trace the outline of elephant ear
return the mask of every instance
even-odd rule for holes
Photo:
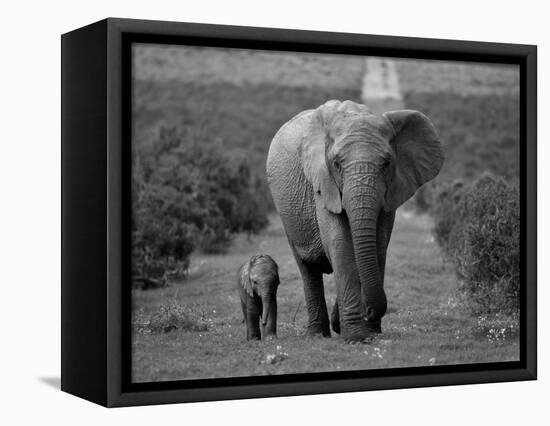
[[[252,282],[250,278],[250,271],[253,264],[254,258],[251,258],[249,262],[245,263],[242,267],[239,279],[241,285],[245,291],[250,297],[254,297],[254,288]]]
[[[314,190],[318,195],[325,208],[333,213],[339,214],[342,210],[341,201],[341,195],[336,183],[330,173],[326,163],[325,154],[326,150],[330,143],[329,135],[327,134],[322,114],[319,109],[313,112],[306,133],[302,139],[301,150],[303,170],[307,180],[312,184]]]
[[[394,210],[410,198],[420,186],[437,176],[444,162],[444,154],[439,137],[431,121],[422,113],[412,110],[400,110],[383,113],[383,115],[390,123],[394,133],[390,143],[395,153],[395,174],[386,194],[385,207],[386,211]]]
[[[275,263],[275,275],[274,284],[278,286],[280,284],[280,280],[278,271],[278,267]]]

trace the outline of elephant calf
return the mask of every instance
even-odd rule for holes
[[[263,254],[259,254],[254,256],[247,262],[240,267],[237,274],[238,288],[247,334],[247,340],[259,340],[263,337],[264,339],[276,336],[277,305],[276,298],[277,288],[279,284],[278,265],[269,255]],[[260,333],[260,318],[262,327]]]

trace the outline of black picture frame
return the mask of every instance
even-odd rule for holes
[[[200,401],[451,385],[536,379],[536,258],[536,186],[537,46],[525,45],[259,28],[109,18],[62,35],[62,371],[61,384],[62,390],[108,407]],[[516,64],[520,67],[520,114],[521,264],[520,361],[341,372],[145,383],[130,383],[130,192],[131,82],[129,76],[131,62],[130,47],[133,42],[181,44],[272,50],[349,54],[409,58]]]

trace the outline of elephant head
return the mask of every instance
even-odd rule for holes
[[[430,120],[420,112],[412,110],[389,111],[380,116],[372,115],[365,106],[351,102],[330,101],[315,110],[309,124],[308,132],[302,140],[302,161],[304,173],[314,189],[317,208],[324,208],[336,215],[346,215],[352,237],[355,261],[361,286],[361,302],[362,316],[369,323],[377,323],[386,312],[387,304],[377,254],[377,221],[380,213],[393,211],[411,197],[420,186],[436,176],[443,164],[444,156],[439,138]]]
[[[241,283],[244,289],[250,298],[258,302],[258,297],[262,303],[257,310],[261,316],[262,335],[267,336],[276,336],[277,306],[276,296],[279,283],[278,267],[276,262],[268,255],[261,254],[252,257],[242,270]]]

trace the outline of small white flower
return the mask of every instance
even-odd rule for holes
[[[275,363],[276,359],[276,355],[272,354],[268,354],[266,357],[266,363],[271,364]]]

